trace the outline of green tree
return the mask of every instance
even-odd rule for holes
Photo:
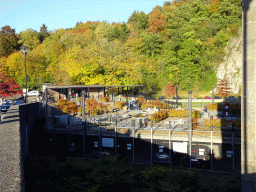
[[[130,17],[129,18],[127,23],[129,24],[133,24],[135,26],[135,30],[143,30],[148,28],[150,24],[148,20],[148,15],[143,12],[144,11],[138,12],[140,11],[134,11]]]
[[[110,41],[114,41],[115,39],[119,39],[120,35],[120,32],[117,26],[115,26],[111,31],[108,36],[108,40]]]
[[[30,28],[29,28],[24,31],[20,32],[18,38],[19,39],[18,43],[24,45],[24,46],[28,46],[30,49],[31,50],[35,49],[40,43],[39,39],[38,41],[38,36],[37,31],[34,30]]]
[[[161,34],[151,34],[143,33],[142,35],[144,43],[143,51],[146,55],[154,57],[156,54],[160,54],[162,50],[163,44],[163,38]]]
[[[10,28],[10,27],[11,26],[7,25],[3,27],[2,26],[0,33],[0,57],[4,57],[3,56],[7,57],[12,53],[15,51],[17,45],[17,41],[18,41],[17,37],[15,33],[15,29]]]
[[[121,26],[120,34],[119,38],[122,43],[125,43],[128,38],[130,31],[127,27],[127,26],[124,22]]]
[[[41,44],[42,42],[43,44],[44,39],[48,37],[49,35],[49,33],[45,24],[43,24],[40,28],[40,32],[38,34],[38,38]]]

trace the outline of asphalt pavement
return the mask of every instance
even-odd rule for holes
[[[1,171],[0,178],[0,191],[23,191],[23,187],[24,187],[21,173],[23,173],[22,168],[21,160],[22,162],[21,153],[20,128],[19,117],[19,105],[12,105],[6,114],[2,114],[2,121],[0,125],[0,173]]]

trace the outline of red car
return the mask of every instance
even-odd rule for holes
[[[208,96],[207,96],[203,99],[212,99]]]

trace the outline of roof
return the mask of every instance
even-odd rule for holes
[[[87,87],[92,88],[101,88],[116,87],[144,87],[144,85],[47,85],[47,88],[52,89],[58,89],[73,88],[89,88]]]

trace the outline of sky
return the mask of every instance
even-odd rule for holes
[[[147,14],[157,5],[163,6],[163,3],[169,0],[0,0],[0,27],[8,25],[18,33],[27,29],[31,28],[39,32],[42,25],[44,23],[49,31],[61,28],[67,28],[74,27],[77,22],[96,21],[101,21],[105,20],[110,23],[115,22],[127,22],[134,10],[143,11]]]

